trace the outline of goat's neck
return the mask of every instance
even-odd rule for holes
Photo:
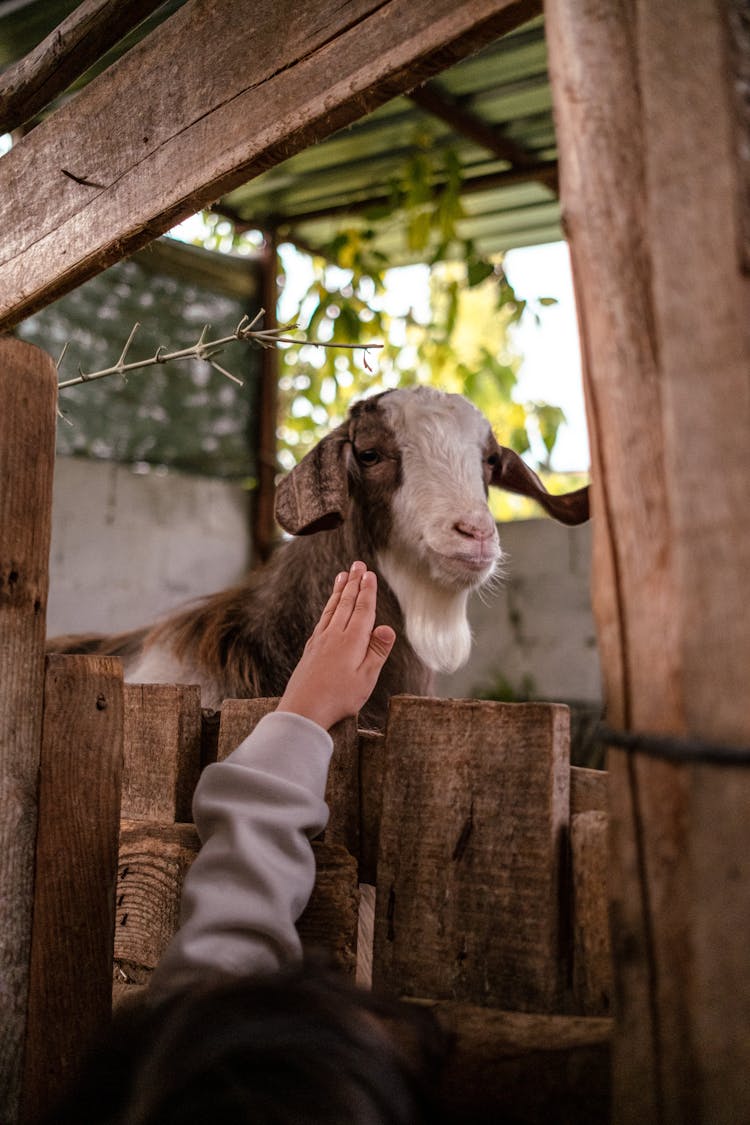
[[[451,673],[468,660],[471,648],[471,633],[467,618],[468,590],[448,590],[437,585],[406,564],[393,551],[385,550],[378,554],[379,570],[394,592],[403,614],[406,636],[415,653],[426,666],[434,671]]]

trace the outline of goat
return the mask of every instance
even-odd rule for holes
[[[276,519],[294,538],[281,546],[266,565],[237,585],[167,617],[154,626],[113,637],[65,637],[49,642],[48,651],[91,652],[121,656],[128,681],[198,683],[204,706],[218,707],[225,697],[280,696],[328,596],[335,575],[358,558],[379,575],[378,621],[393,625],[399,639],[360,721],[364,726],[383,728],[389,696],[396,693],[429,694],[433,672],[454,670],[468,659],[472,640],[466,614],[468,595],[491,579],[503,559],[497,529],[486,502],[490,485],[533,498],[560,523],[579,524],[589,517],[587,488],[554,497],[516,453],[498,444],[484,415],[461,396],[420,387],[388,391],[355,403],[346,421],[322,439],[278,485]]]

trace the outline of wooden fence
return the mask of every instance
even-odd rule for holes
[[[318,872],[314,895],[299,924],[304,946],[328,950],[345,972],[371,978],[377,988],[428,1004],[457,1038],[444,1095],[474,1120],[496,1120],[501,1110],[520,1122],[603,1122],[608,1120],[608,1057],[610,985],[605,889],[606,774],[569,767],[567,709],[559,705],[447,701],[403,696],[392,699],[386,735],[360,731],[354,719],[338,724],[327,796],[332,816],[323,838],[314,843]],[[144,985],[176,927],[182,880],[199,847],[190,816],[191,795],[202,766],[230,753],[274,704],[274,700],[227,700],[220,713],[201,712],[198,688],[174,685],[123,685],[116,660],[58,655],[47,660],[29,1008],[21,1118],[28,1118],[51,1103],[86,1043],[107,1020],[111,1002]]]

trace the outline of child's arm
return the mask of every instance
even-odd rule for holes
[[[194,799],[194,817],[203,845],[184,882],[180,926],[151,978],[150,994],[158,996],[214,974],[241,974],[270,971],[301,955],[295,923],[307,904],[315,879],[314,859],[309,840],[324,829],[329,814],[323,798],[333,741],[323,728],[357,711],[369,696],[396,637],[388,627],[374,628],[376,577],[356,562],[347,576],[339,576],[332,595],[275,712],[265,717],[249,737],[225,761],[209,766],[202,775]]]

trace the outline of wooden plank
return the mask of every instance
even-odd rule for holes
[[[550,704],[507,704],[400,697],[391,700],[386,737],[386,764],[378,866],[373,983],[395,994],[429,996],[538,1012],[557,1010],[561,1002],[564,973],[559,905],[563,874],[562,843],[569,815],[569,712],[565,706]]]
[[[726,6],[714,0],[623,5],[613,0],[563,0],[547,7],[548,47],[561,158],[563,208],[573,259],[595,462],[595,608],[611,724],[649,733],[686,734],[735,746],[750,742],[746,687],[750,655],[750,618],[743,612],[750,561],[750,528],[746,520],[750,449],[747,443],[750,280],[742,269],[742,212],[726,57]],[[735,983],[750,977],[750,949],[743,932],[750,908],[743,857],[749,855],[747,769],[696,767],[612,751],[609,757],[613,870],[610,885],[618,1019],[613,1047],[615,1122],[730,1121],[750,1119],[750,1092],[743,1078],[750,1065],[750,999]]]
[[[588,811],[608,812],[608,797],[609,783],[607,771],[571,766],[570,775],[570,794],[571,816]]]
[[[0,637],[0,899],[3,915],[0,931],[0,970],[2,1019],[0,1023],[0,1120],[14,1122],[17,1113],[27,1004],[37,803],[37,784],[41,744],[45,622],[47,598],[51,500],[55,437],[56,371],[52,359],[36,348],[12,338],[0,340]]]
[[[357,966],[357,951],[359,900],[357,865],[353,856],[341,845],[314,840],[313,847],[316,864],[316,882],[311,898],[298,923],[298,931],[306,953],[322,953],[347,974],[354,977]]]
[[[121,783],[123,762],[123,691],[121,662],[108,656],[54,656],[48,657],[44,703],[29,1000],[22,1105],[23,1120],[39,1120],[51,1110],[94,1040],[107,1026],[111,1015],[111,978]]]
[[[122,801],[123,818],[150,820],[158,822],[173,821],[187,822],[192,819],[191,806],[193,792],[199,776],[201,761],[201,720],[200,689],[195,685],[129,684],[125,686],[125,760]]]
[[[192,824],[159,824],[127,819],[122,821],[120,838],[114,947],[116,975],[125,983],[145,983],[177,928],[180,898],[184,877],[200,847],[197,831]]]
[[[154,824],[126,819],[121,826],[114,952],[115,960],[115,983],[122,985],[144,985],[178,927],[180,899],[184,878],[201,845],[194,826],[186,824]],[[310,901],[299,922],[300,937],[306,950],[323,950],[344,970],[353,974],[356,962],[357,915],[358,905],[356,862],[341,846],[314,841],[313,846],[316,863],[316,883]]]
[[[147,242],[179,221],[267,168],[357,118],[539,13],[540,0],[435,0],[428,6],[407,0],[351,0],[333,7],[325,0],[311,0],[302,8],[290,1],[239,0],[229,5],[191,0],[6,154],[0,164],[0,222],[6,234],[0,267],[0,325],[9,326]]]
[[[441,1102],[452,1113],[451,1120],[482,1123],[509,1122],[519,1125],[610,1125],[610,1044],[612,1023],[610,1019],[531,1014],[496,1010],[466,1004],[422,1001],[451,1038],[451,1047],[440,1088]]]
[[[265,698],[263,699],[227,699],[223,701],[220,713],[217,760],[222,761],[241,744],[263,717],[275,709],[278,703],[278,698]]]
[[[385,736],[380,732],[360,730],[359,736],[361,823],[360,828],[360,882],[376,885],[376,876],[383,786],[385,751]]]
[[[118,0],[83,0],[70,15],[25,57],[6,69],[0,76],[0,133],[10,132],[28,120],[52,101],[123,37],[161,4],[162,0],[131,0],[125,5]]]
[[[609,1015],[611,1010],[612,988],[612,960],[609,930],[607,874],[608,866],[608,818],[605,812],[593,810],[571,816],[572,906],[573,938],[573,995],[575,1011],[583,1015],[598,1016]]]
[[[327,842],[343,844],[355,857],[359,855],[359,763],[357,723],[355,718],[349,718],[335,725],[331,732],[334,744],[325,797],[330,809],[329,821],[324,834]],[[222,704],[218,746],[218,759],[223,760],[249,735],[261,718],[276,708],[279,699],[249,699],[237,700],[227,699]]]

